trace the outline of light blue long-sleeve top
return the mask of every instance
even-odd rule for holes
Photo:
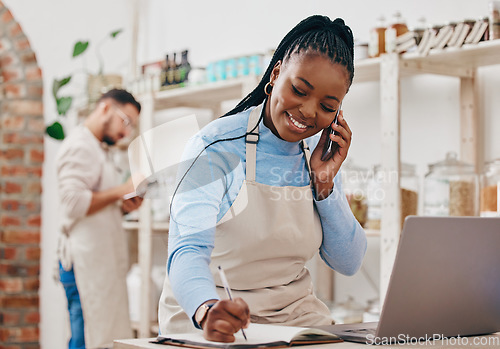
[[[246,151],[245,137],[213,144],[203,151],[208,144],[218,140],[236,138],[246,133],[250,109],[237,114],[217,119],[209,124],[189,140],[183,155],[183,163],[179,171],[178,181],[201,152],[200,156],[181,181],[172,203],[168,249],[167,269],[174,294],[178,302],[191,319],[199,305],[210,299],[219,299],[209,267],[211,253],[214,247],[216,223],[225,215],[239,192],[245,179]],[[346,198],[342,191],[340,170],[334,180],[333,192],[323,200],[315,202],[323,230],[323,239],[320,249],[320,256],[331,268],[345,275],[352,275],[359,269],[366,250],[367,243],[365,233],[353,215]],[[256,165],[256,182],[273,186],[308,186],[310,181],[303,152],[299,142],[287,142],[274,135],[261,119],[259,126],[259,140],[257,144]],[[320,133],[306,140],[312,152],[318,143]]]

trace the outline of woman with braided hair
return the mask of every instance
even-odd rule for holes
[[[159,316],[161,334],[179,333],[201,328],[207,340],[233,342],[235,333],[251,322],[303,326],[332,324],[331,312],[314,294],[311,277],[304,264],[318,253],[328,266],[344,275],[352,275],[359,269],[366,249],[365,233],[351,212],[341,186],[340,166],[347,156],[352,133],[339,108],[353,80],[353,34],[341,18],[331,21],[328,17],[316,15],[304,19],[282,39],[259,85],[232,110],[197,133],[186,147],[183,157],[189,167],[179,172],[178,186],[171,204],[171,217],[169,239],[168,274],[160,301]],[[224,269],[233,295],[233,300],[226,299],[222,282],[217,272],[219,265]]]

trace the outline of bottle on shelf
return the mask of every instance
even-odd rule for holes
[[[169,61],[168,63],[167,74],[167,84],[165,85],[171,85],[175,84],[175,80],[176,62],[175,64],[176,58],[176,53],[174,52],[172,57]]]
[[[174,66],[175,64],[174,73],[174,82],[175,84],[179,84],[182,82],[181,75],[181,64],[178,62],[177,57],[177,53],[174,53]]]
[[[160,80],[161,86],[167,86],[168,84],[168,80],[169,62],[169,56],[170,55],[166,54],[165,59],[164,63],[163,61],[162,69],[160,77]]]
[[[400,12],[396,12],[393,16],[391,20],[390,24],[385,31],[385,52],[394,52],[396,49],[396,38],[408,32],[408,28],[405,21],[402,16]]]
[[[185,50],[181,52],[181,60],[179,68],[180,82],[182,83],[188,80],[189,72],[191,71],[191,67],[190,63],[188,59],[188,50]]]
[[[381,54],[385,53],[385,37],[386,25],[384,16],[380,16],[377,20],[375,27],[371,29],[370,34],[370,38],[368,46],[368,54],[370,58],[378,57]]]

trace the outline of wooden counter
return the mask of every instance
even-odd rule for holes
[[[416,348],[449,349],[461,349],[470,348],[468,349],[487,348],[496,349],[500,348],[500,331],[495,334],[486,336],[468,337],[451,338],[442,341],[413,343],[394,345],[382,345],[376,347],[383,348]],[[178,347],[149,343],[153,338],[144,338],[140,339],[115,340],[113,348],[116,349],[153,349],[180,348]],[[367,349],[371,347],[364,344],[348,342],[341,342],[343,343],[338,343],[315,345],[310,345],[304,346],[304,348],[311,349],[324,349],[328,348],[335,349]]]

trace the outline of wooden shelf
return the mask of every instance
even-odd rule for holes
[[[220,81],[199,85],[175,88],[153,92],[154,106],[155,111],[171,108],[181,107],[204,108],[211,109],[218,108],[220,103],[227,100],[240,99],[250,91],[257,85],[259,78],[254,76],[249,76],[242,78],[237,78],[230,80]]]
[[[168,232],[169,228],[169,222],[153,222],[152,225],[152,229],[157,232]],[[127,230],[138,230],[140,226],[140,222],[136,221],[123,221],[122,224],[123,228]]]
[[[500,56],[500,40],[492,40],[478,43],[465,45],[459,48],[448,48],[437,50],[431,50],[428,56],[421,56],[416,52],[411,52],[400,55],[401,59],[400,68],[402,76],[409,76],[419,74],[434,74],[459,77],[471,77],[476,68],[497,64]],[[355,75],[354,82],[358,82],[378,81],[380,78],[380,67],[383,57],[374,58],[357,61],[355,64]]]
[[[379,81],[380,77],[380,67],[381,57],[372,58],[361,60],[355,62],[354,79],[353,83],[368,82],[375,81]]]
[[[381,231],[376,229],[364,229],[365,233],[367,237],[380,237],[381,235]]]

